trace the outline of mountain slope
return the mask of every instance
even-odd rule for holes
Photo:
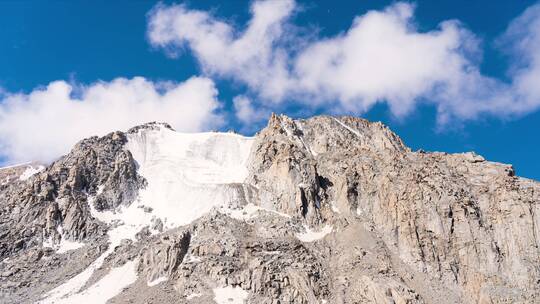
[[[152,123],[102,137],[83,140],[67,155],[29,178],[8,183],[0,189],[0,301],[8,303],[71,303],[75,302],[148,303],[451,303],[532,303],[540,296],[540,240],[540,183],[516,177],[511,166],[486,161],[473,153],[456,154],[413,152],[384,125],[357,118],[320,116],[301,121],[273,114],[267,126],[252,139],[229,133],[180,134],[167,125]]]

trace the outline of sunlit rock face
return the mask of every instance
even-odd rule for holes
[[[0,303],[201,303],[534,303],[540,296],[540,240],[540,183],[515,176],[512,166],[487,161],[473,153],[454,154],[412,151],[387,126],[358,118],[321,116],[300,120],[273,114],[265,128],[254,137],[215,132],[188,134],[176,132],[167,124],[151,123],[135,127],[130,130],[81,140],[68,155],[45,167],[30,164],[0,169],[0,260]]]

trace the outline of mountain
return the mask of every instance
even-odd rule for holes
[[[164,123],[150,123],[121,132],[81,140],[68,154],[46,167],[27,172],[23,167],[0,169],[0,254],[0,303],[223,303],[540,303],[540,183],[515,176],[512,166],[487,161],[473,153],[450,154],[437,152],[412,151],[386,126],[359,118],[319,116],[304,120],[272,115],[267,126],[254,137],[245,137],[232,133],[181,134]]]

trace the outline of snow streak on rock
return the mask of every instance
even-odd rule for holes
[[[306,232],[296,234],[297,238],[303,242],[311,242],[322,239],[323,238],[327,235],[332,232],[333,229],[332,226],[326,225],[321,230],[317,232],[312,230],[307,226],[305,226]]]
[[[137,281],[137,273],[136,271],[137,261],[129,261],[122,266],[111,269],[109,273],[97,282],[84,291],[66,298],[58,299],[48,302],[49,303],[59,304],[82,303],[105,303],[110,299],[117,295],[126,287]]]
[[[19,180],[26,180],[35,174],[40,172],[44,170],[45,168],[44,166],[40,165],[35,167],[30,165],[31,166],[28,166],[24,172],[20,175]]]
[[[221,288],[216,288],[213,290],[215,295],[214,301],[219,304],[244,304],[248,296],[248,292],[239,287],[234,287],[228,286]]]

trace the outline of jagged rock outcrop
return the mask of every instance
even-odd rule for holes
[[[189,248],[191,235],[188,231],[183,233],[165,234],[158,241],[153,242],[142,250],[140,254],[141,257],[139,265],[148,282],[154,282],[171,277],[176,271],[179,265],[183,260]]]
[[[38,245],[48,238],[52,238],[53,243],[58,242],[63,237],[69,240],[83,240],[99,233],[100,225],[90,214],[90,207],[87,201],[88,195],[99,193],[95,201],[95,206],[97,210],[111,209],[122,203],[128,204],[135,199],[138,188],[145,182],[137,176],[136,165],[128,151],[123,150],[126,139],[124,134],[116,132],[101,138],[93,137],[79,142],[68,155],[50,165],[45,171],[38,173],[27,180],[12,185],[0,193],[1,209],[0,229],[5,233],[0,239],[0,258],[4,258],[20,250]]]
[[[118,132],[81,141],[69,154],[26,181],[11,182],[0,189],[0,300],[6,303],[44,301],[60,303],[72,296],[88,297],[116,273],[124,273],[116,280],[128,282],[113,293],[109,290],[98,293],[111,295],[97,300],[115,303],[226,303],[229,299],[257,303],[535,303],[540,296],[540,183],[516,176],[511,166],[487,161],[473,153],[452,154],[412,151],[384,125],[353,117],[319,116],[304,120],[294,120],[285,116],[272,115],[267,126],[253,139],[247,160],[205,150],[205,144],[247,145],[233,134],[204,136],[192,143],[190,138],[173,143],[166,149],[187,149],[183,157],[193,157],[189,170],[200,167],[201,176],[181,178],[177,187],[188,187],[185,193],[199,195],[205,185],[216,193],[215,200],[222,202],[188,224],[170,228],[170,222],[153,212],[152,199],[131,209],[148,186],[138,162],[127,147],[131,136],[145,132],[162,144],[172,131],[169,125],[152,123],[134,128],[126,133]],[[218,174],[230,174],[233,160],[247,169],[244,182],[222,178]],[[43,246],[50,240],[53,244],[65,241],[83,241],[85,246],[63,252]],[[76,290],[62,294],[65,281],[73,281],[85,268],[89,275]],[[152,217],[148,224],[134,225],[133,218]],[[128,228],[139,232],[133,237],[123,231]],[[182,199],[171,198],[170,204],[182,204]],[[119,217],[123,212],[130,215],[128,222]],[[188,208],[202,208],[196,200]],[[162,159],[183,164],[183,159]]]
[[[98,242],[107,242],[99,239],[105,234],[106,227],[91,215],[91,207],[88,202],[88,196],[97,194],[94,207],[99,210],[110,208],[122,203],[129,204],[137,194],[137,189],[144,184],[144,179],[138,177],[135,164],[130,154],[123,147],[127,139],[123,133],[115,132],[101,138],[93,137],[83,140],[77,144],[69,154],[49,166],[46,170],[39,172],[25,180],[21,180],[11,183],[0,192],[0,259],[5,262],[1,264],[0,269],[19,269],[16,274],[3,276],[9,287],[2,288],[2,295],[29,294],[28,291],[15,291],[11,285],[23,284],[33,288],[33,280],[39,281],[57,270],[53,269],[62,267],[64,258],[55,257],[50,247],[57,247],[63,242],[73,242],[87,240]],[[91,247],[84,257],[79,257],[80,263],[85,264],[88,257],[97,257]],[[34,265],[44,267],[38,272],[33,271]],[[82,265],[72,265],[76,270]],[[40,261],[43,257],[49,261]],[[24,262],[30,258],[32,262]],[[9,259],[9,265],[5,265]]]
[[[538,238],[540,198],[538,183],[516,177],[511,166],[488,162],[473,153],[457,154],[411,152],[395,135],[382,125],[352,118],[317,117],[306,121],[294,121],[286,117],[273,116],[267,129],[262,132],[254,149],[260,159],[252,163],[252,182],[260,188],[278,210],[288,213],[292,210],[302,210],[302,215],[312,224],[328,221],[337,216],[330,210],[333,203],[340,217],[351,218],[370,226],[381,238],[387,248],[406,264],[440,282],[450,290],[455,290],[455,298],[461,301],[490,303],[508,301],[525,303],[538,296],[540,244]]]

